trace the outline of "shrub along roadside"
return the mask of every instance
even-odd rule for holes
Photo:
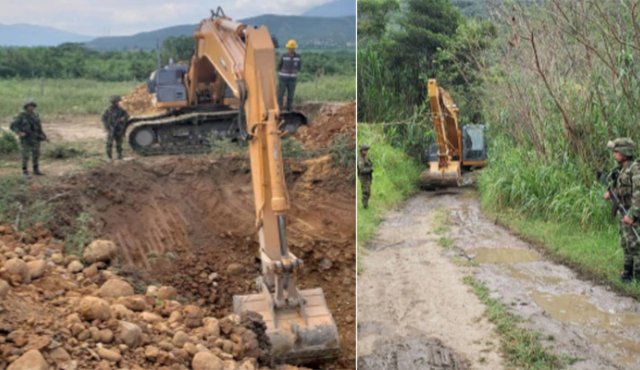
[[[366,144],[370,146],[369,155],[374,165],[374,170],[371,196],[368,209],[362,208],[361,195],[361,189],[359,180],[357,186],[357,202],[358,206],[357,229],[358,251],[371,239],[385,212],[399,204],[419,189],[419,176],[422,169],[419,163],[408,156],[401,150],[390,145],[381,125],[375,124],[358,124],[358,145]]]

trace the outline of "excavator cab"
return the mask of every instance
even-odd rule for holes
[[[485,139],[485,132],[486,126],[481,124],[467,124],[462,127],[463,145],[463,156],[462,160],[464,169],[470,169],[474,167],[482,167],[486,163],[487,157],[487,147]]]
[[[183,64],[170,64],[153,72],[147,82],[148,91],[153,94],[154,106],[158,108],[174,108],[185,107],[188,105],[187,98],[187,91],[183,81],[184,76],[188,70],[188,66]]]

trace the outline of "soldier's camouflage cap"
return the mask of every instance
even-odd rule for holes
[[[110,97],[110,102],[117,102],[121,101],[121,97],[118,95],[114,95]]]
[[[364,150],[368,150],[370,149],[369,145],[363,144],[360,147],[360,151]]]
[[[629,157],[633,157],[635,153],[635,144],[632,139],[628,138],[617,138],[608,142],[607,145],[608,148],[618,152],[625,156]]]
[[[37,107],[37,105],[36,101],[32,98],[28,98],[24,101],[23,108],[27,109],[26,108],[26,107],[31,105],[35,107]]]

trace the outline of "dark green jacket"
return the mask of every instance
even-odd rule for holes
[[[120,135],[124,134],[129,116],[127,112],[123,109],[118,106],[110,105],[107,109],[102,116],[102,122],[104,126],[105,130],[112,134],[116,135]]]
[[[26,136],[22,137],[20,141],[36,142],[46,140],[46,136],[42,128],[41,121],[37,113],[30,113],[26,111],[23,111],[18,114],[10,125],[10,129],[17,134],[25,132]]]
[[[372,162],[368,157],[366,158],[359,154],[358,159],[357,167],[358,171],[358,176],[363,177],[371,177],[373,172],[373,166]]]

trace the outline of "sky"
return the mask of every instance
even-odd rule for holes
[[[53,27],[66,31],[89,36],[104,36],[127,35],[182,24],[196,24],[202,19],[209,16],[211,7],[221,6],[229,18],[242,19],[267,13],[285,15],[298,15],[311,8],[332,1],[328,0],[194,0],[181,1],[161,0],[35,0],[0,0],[0,24],[27,23]]]

